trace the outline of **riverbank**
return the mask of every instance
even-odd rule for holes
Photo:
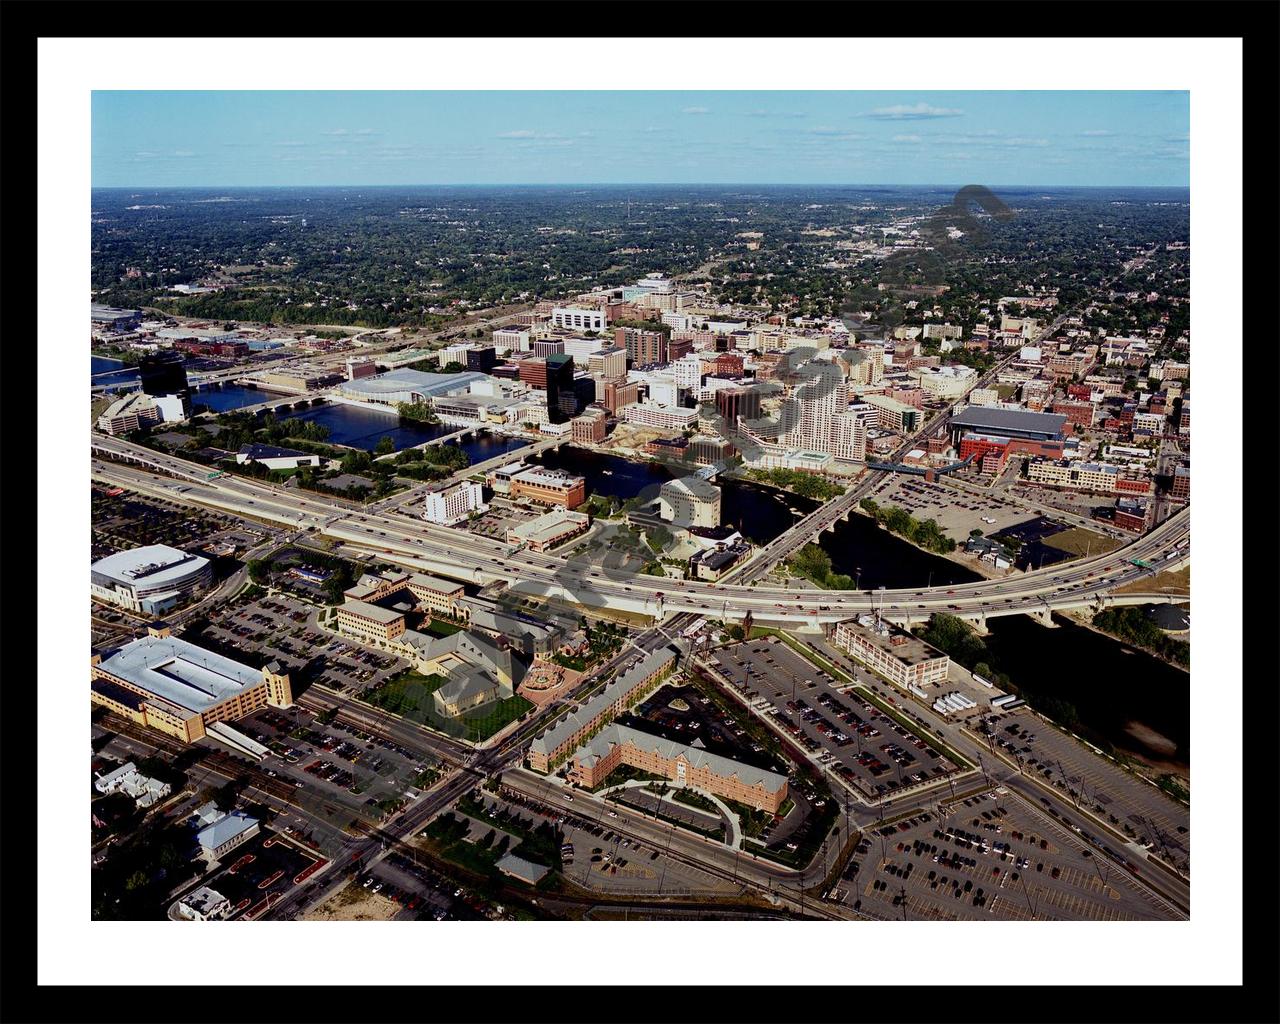
[[[1145,645],[1137,643],[1093,624],[1091,613],[1077,609],[1060,612],[1080,626],[1125,646],[1142,652],[1176,669],[1189,675],[1190,667],[1168,657],[1159,651]],[[1179,637],[1170,637],[1175,640]]]

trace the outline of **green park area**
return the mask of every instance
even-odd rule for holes
[[[845,590],[854,589],[855,580],[846,574],[832,573],[832,559],[819,545],[810,543],[801,548],[786,564],[793,573],[806,579],[825,589],[836,589]]]
[[[954,539],[946,535],[934,519],[919,520],[898,506],[881,506],[869,497],[859,503],[864,511],[887,529],[928,551],[945,554],[955,550],[956,544]]]
[[[445,734],[474,742],[486,739],[511,722],[517,720],[533,707],[529,701],[518,695],[480,707],[474,711],[455,718],[444,715],[437,711],[431,695],[448,680],[440,674],[426,675],[410,670],[363,694],[363,699],[369,703]]]

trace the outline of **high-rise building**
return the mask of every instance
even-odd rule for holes
[[[423,504],[422,517],[429,522],[450,526],[465,520],[471,513],[485,510],[489,507],[484,503],[481,484],[471,481],[464,481],[456,485],[439,487],[427,493]]]
[[[185,416],[189,416],[191,409],[191,395],[185,368],[185,357],[181,352],[170,350],[147,354],[138,365],[142,391],[149,396],[176,396],[181,399]]]
[[[574,366],[572,357],[562,354],[545,357],[546,373],[547,406],[550,422],[561,423],[577,413],[578,405],[574,381]]]
[[[610,380],[605,383],[604,394],[602,403],[609,412],[615,414],[624,407],[639,402],[640,382],[623,380]]]
[[[558,327],[570,329],[604,331],[606,324],[606,314],[600,309],[577,307],[554,307],[551,312],[551,322]]]
[[[761,414],[761,397],[759,391],[752,385],[741,387],[726,387],[715,391],[715,401],[717,413],[728,423],[736,425],[739,417],[747,419],[758,419]]]
[[[539,339],[532,342],[532,350],[536,356],[541,357],[565,353],[565,347],[564,341],[559,339]]]
[[[652,331],[626,327],[620,327],[615,330],[614,344],[625,349],[629,360],[633,366],[642,366],[667,363],[669,359],[668,335],[660,331]]]
[[[468,350],[466,357],[467,370],[487,373],[493,369],[496,364],[496,353],[493,346],[478,346]]]
[[[625,349],[619,348],[601,349],[590,355],[588,365],[589,371],[593,376],[608,379],[625,377],[627,355]]]
[[[692,339],[681,339],[679,340],[668,340],[667,347],[667,358],[672,361],[680,359],[694,351],[694,345]]]
[[[813,451],[828,452],[833,430],[835,417],[847,410],[849,401],[848,384],[840,367],[832,363],[817,361],[810,364],[817,370],[814,377],[796,387],[783,404],[779,440],[790,447]]]

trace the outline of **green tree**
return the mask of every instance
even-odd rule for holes
[[[388,435],[384,435],[378,442],[375,448],[376,455],[387,455],[392,453],[395,449],[394,440]]]

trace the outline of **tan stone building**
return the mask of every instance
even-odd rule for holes
[[[590,789],[599,785],[617,768],[625,764],[651,774],[662,775],[679,785],[700,789],[717,796],[776,814],[788,795],[788,780],[785,775],[741,763],[705,750],[657,737],[629,727],[613,724],[603,730],[571,756],[568,776],[571,781]]]
[[[339,630],[358,638],[375,641],[393,641],[405,632],[405,619],[402,613],[360,600],[349,600],[337,609],[337,623]]]
[[[678,652],[670,646],[659,649],[619,676],[596,695],[582,704],[577,711],[562,718],[531,742],[529,754],[530,766],[536,771],[545,773],[551,770],[580,745],[596,733],[615,716],[641,699],[675,667]]]
[[[91,657],[91,701],[142,725],[153,728],[189,743],[202,738],[214,723],[237,720],[265,706],[288,707],[293,703],[289,675],[275,661],[259,671],[172,636],[168,627],[158,623],[149,629],[147,636]]]

